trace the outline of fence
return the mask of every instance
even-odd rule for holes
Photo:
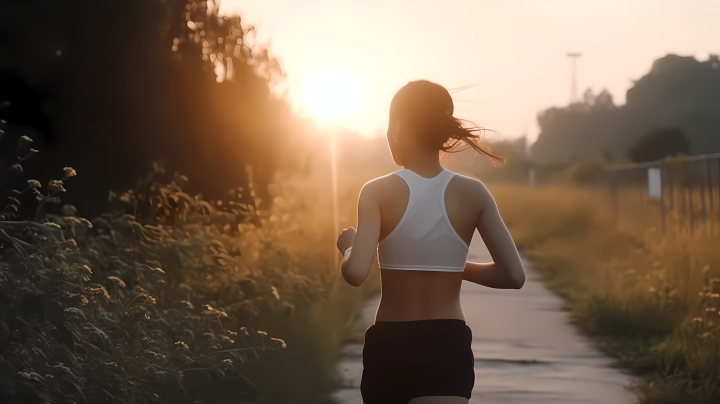
[[[603,168],[601,183],[606,186],[614,210],[616,223],[620,222],[623,215],[631,214],[648,217],[650,222],[656,222],[664,233],[671,232],[683,232],[692,235],[703,229],[710,235],[714,235],[715,222],[720,224],[720,154],[671,157],[661,160],[642,163],[607,166]],[[629,200],[634,200],[636,207],[632,209]]]

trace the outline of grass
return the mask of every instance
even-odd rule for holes
[[[40,222],[0,222],[0,365],[0,402],[34,402],[42,398],[56,402],[189,402],[241,403],[260,402],[287,403],[325,401],[334,388],[336,356],[359,304],[374,291],[372,281],[360,289],[344,285],[332,263],[336,251],[326,192],[314,192],[312,188],[294,188],[282,182],[273,187],[274,204],[270,211],[257,211],[233,199],[207,201],[182,191],[187,178],[180,175],[166,177],[160,169],[138,183],[138,187],[115,197],[109,212],[90,221],[79,217],[74,207],[65,204],[61,215],[39,214]],[[49,195],[39,194],[42,203],[55,195],[48,189]]]
[[[279,178],[270,186],[271,208],[263,212],[240,202],[240,193],[255,195],[251,180],[250,189],[230,188],[226,199],[210,200],[185,192],[188,178],[180,174],[168,175],[158,166],[134,188],[118,194],[111,193],[106,213],[87,221],[73,205],[62,205],[57,215],[44,212],[48,204],[61,204],[61,196],[78,172],[66,166],[62,180],[51,180],[47,186],[29,178],[25,191],[12,191],[0,213],[0,400],[4,403],[44,402],[211,403],[272,403],[327,402],[337,386],[337,355],[364,300],[379,290],[378,272],[357,289],[344,283],[335,264],[338,257],[332,213],[328,153],[321,150],[309,175]],[[375,154],[363,139],[350,140],[340,148],[339,216],[342,228],[355,224],[356,199],[363,182],[385,173],[390,164],[387,158],[372,171],[363,168]],[[32,220],[16,221],[22,206],[37,206]],[[23,138],[16,152],[22,152],[32,142]],[[24,171],[16,164],[2,173]],[[358,146],[368,149],[364,155],[353,150]]]
[[[714,223],[697,227],[693,233],[683,230],[678,218],[670,217],[668,234],[648,226],[647,215],[655,209],[650,202],[623,205],[621,222],[616,226],[613,207],[601,193],[560,187],[536,188],[497,185],[492,188],[504,218],[520,250],[531,259],[549,287],[565,299],[573,320],[586,333],[593,337],[599,348],[613,357],[618,365],[637,372],[641,376],[633,388],[641,403],[720,403],[720,256],[716,249],[718,238],[713,235]]]
[[[268,392],[268,401],[274,403],[327,402],[331,393],[337,388],[336,369],[339,350],[345,342],[359,308],[367,298],[379,290],[379,278],[375,272],[359,289],[343,282],[339,272],[333,268],[334,256],[337,252],[333,230],[331,198],[324,178],[310,177],[281,181],[270,189],[276,197],[273,205],[274,212],[269,215],[265,227],[278,229],[280,233],[272,241],[286,248],[289,254],[302,259],[305,273],[319,273],[328,289],[326,297],[318,301],[308,300],[306,306],[297,311],[290,323],[279,317],[273,325],[266,327],[269,332],[276,331],[288,341],[288,347],[282,356],[277,354],[270,363],[264,391]],[[365,177],[361,175],[345,176],[340,192],[340,219],[343,227],[354,225],[356,212],[356,199]],[[297,213],[287,216],[292,210]]]

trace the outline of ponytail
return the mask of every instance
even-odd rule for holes
[[[454,105],[449,93],[445,88],[437,84],[424,80],[417,80],[409,83],[398,91],[392,101],[390,111],[391,117],[401,118],[409,125],[413,127],[413,132],[420,141],[427,142],[431,146],[448,153],[454,153],[471,148],[490,159],[494,165],[507,162],[504,158],[492,153],[489,147],[483,143],[479,133],[484,133],[487,129],[480,127],[469,121],[453,117]]]
[[[444,141],[440,146],[440,150],[449,153],[456,153],[471,148],[480,154],[490,159],[493,165],[502,164],[506,163],[506,159],[496,154],[492,153],[490,147],[482,142],[480,133],[484,134],[487,129],[480,127],[469,121],[456,118],[451,115],[445,119],[444,128],[440,128],[439,134]]]

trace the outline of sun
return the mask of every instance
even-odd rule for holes
[[[341,70],[322,70],[314,73],[308,76],[305,80],[302,87],[302,100],[304,105],[313,115],[322,120],[330,121],[341,117],[352,111],[358,104],[362,96],[363,88],[361,80],[356,76],[348,72]]]

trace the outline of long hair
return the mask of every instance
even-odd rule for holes
[[[490,159],[493,164],[505,163],[505,159],[491,152],[489,146],[482,142],[482,136],[488,130],[466,120],[453,117],[454,108],[453,101],[449,93],[444,87],[426,80],[411,81],[398,91],[391,102],[390,113],[391,119],[399,118],[412,127],[414,133],[419,140],[448,153],[454,153],[471,148]]]

